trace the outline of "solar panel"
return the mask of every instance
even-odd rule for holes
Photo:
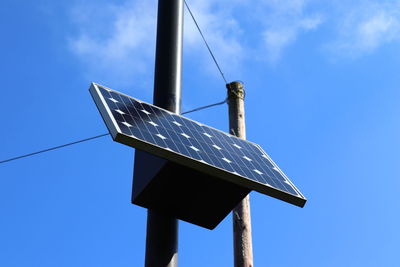
[[[302,194],[264,151],[258,145],[184,117],[118,92],[98,84],[93,83],[89,90],[114,140],[129,146],[136,148],[216,177],[282,200],[301,207],[305,205],[306,199]]]

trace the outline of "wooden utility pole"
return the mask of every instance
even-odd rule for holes
[[[233,211],[233,231],[234,253],[234,267],[253,267],[252,235],[251,225],[250,204],[249,194],[239,204]],[[228,93],[229,121],[230,133],[242,139],[246,139],[245,118],[244,102],[245,94],[244,88],[241,82],[236,81],[227,84]]]

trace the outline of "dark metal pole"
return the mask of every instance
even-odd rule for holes
[[[163,108],[179,114],[181,113],[181,99],[182,53],[183,21],[183,0],[159,0],[158,9],[157,35],[156,50],[156,58],[153,100],[154,104]]]
[[[249,194],[233,209],[233,226],[234,248],[234,267],[253,267],[252,235],[251,223],[250,204]],[[230,133],[242,139],[246,139],[245,114],[244,105],[245,91],[242,83],[238,82],[234,82],[227,84],[228,94],[229,118]]]
[[[183,0],[159,0],[158,7],[156,54],[153,101],[155,105],[179,114],[181,113],[181,87],[182,65],[182,47],[183,25]],[[147,225],[146,246],[145,267],[176,267],[178,264],[178,220],[174,218],[156,212],[152,210],[148,210]]]

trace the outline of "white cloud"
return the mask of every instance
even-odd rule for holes
[[[296,42],[301,35],[316,29],[323,23],[324,18],[320,12],[308,12],[307,8],[312,0],[258,0],[250,2],[246,0],[193,0],[189,3],[214,52],[223,70],[230,74],[240,75],[241,67],[245,61],[264,60],[273,63],[279,61],[287,48]],[[198,50],[203,51],[202,56],[207,57],[201,38],[188,15],[185,22],[186,28],[186,47],[191,53]],[[209,65],[214,72],[215,66]]]
[[[309,1],[304,0],[259,0],[250,3],[244,0],[193,0],[188,2],[215,55],[223,70],[233,76],[240,71],[243,61],[255,59],[261,54],[268,60],[273,61],[279,60],[285,48],[296,41],[300,34],[316,29],[322,23],[322,17],[318,14],[306,15],[305,9]],[[96,3],[88,4],[82,4],[75,8],[72,17],[78,29],[78,33],[70,38],[70,46],[73,52],[86,64],[88,72],[92,77],[94,73],[108,77],[112,77],[120,83],[131,84],[135,77],[132,73],[147,75],[150,81],[153,70],[156,27],[156,1],[143,1],[127,0],[123,5],[103,5],[101,9]],[[191,60],[197,61],[205,67],[209,74],[218,75],[198,32],[188,13],[185,15],[185,45],[184,49]],[[254,42],[246,42],[246,35],[255,35]],[[242,26],[246,19],[252,23],[254,27]]]
[[[296,41],[296,40],[300,34],[316,29],[322,22],[322,18],[318,16],[313,17],[309,17],[301,19],[294,21],[288,25],[282,25],[279,27],[272,27],[264,31],[263,35],[263,39],[265,43],[265,48],[267,52],[267,59],[271,62],[275,62],[279,60],[283,54],[283,50]]]
[[[338,23],[338,38],[327,46],[336,55],[351,57],[359,57],[363,55],[372,53],[382,46],[386,44],[400,41],[400,1],[394,1],[390,2],[384,1],[364,1],[344,12],[341,17],[342,21]]]
[[[92,77],[98,75],[104,76],[122,85],[129,84],[139,77],[143,81],[143,75],[147,75],[150,82],[153,71],[155,46],[157,1],[142,1],[128,0],[120,6],[112,5],[107,5],[100,9],[94,4],[82,4],[74,8],[71,17],[78,29],[78,33],[71,37],[69,42],[72,52],[82,60],[87,68],[88,74]],[[232,72],[240,65],[243,49],[238,39],[241,30],[237,22],[232,16],[231,10],[227,6],[244,1],[242,0],[211,0],[207,1],[195,0],[189,2],[195,16],[221,66],[226,72]],[[191,59],[205,66],[209,74],[218,75],[199,34],[190,16],[187,12],[185,18],[184,50]],[[87,14],[90,9],[92,14]]]
[[[369,50],[377,48],[381,42],[390,41],[398,37],[399,31],[399,22],[393,17],[383,12],[376,14],[370,19],[360,24],[358,28],[358,33],[361,41],[361,45],[365,47],[365,49]]]
[[[264,17],[269,19],[262,21],[264,26],[264,30],[262,34],[267,60],[273,63],[277,62],[281,57],[285,49],[295,42],[296,42],[300,35],[316,29],[323,23],[324,19],[321,13],[313,12],[308,12],[307,9],[310,4],[310,1],[302,0],[282,0],[280,1],[274,0],[264,1],[264,6],[258,7],[265,13]]]
[[[210,0],[206,1],[202,0],[188,1],[191,9],[215,56],[222,69],[226,72],[231,74],[238,71],[244,55],[244,48],[240,41],[243,31],[238,22],[233,15],[232,9],[229,8],[243,1],[241,0]],[[194,54],[197,60],[199,60],[206,66],[209,73],[214,73],[214,75],[219,75],[216,71],[215,65],[211,63],[211,59],[200,35],[193,21],[187,11],[185,18],[185,50],[192,59]]]
[[[81,6],[74,8],[73,17],[78,27],[78,34],[70,39],[70,49],[87,65],[88,75],[93,76],[102,75],[107,79],[111,79],[119,84],[131,84],[135,77],[135,73],[145,75],[153,72],[152,66],[154,53],[155,41],[155,37],[156,7],[152,1],[130,1],[121,6],[110,5],[105,7],[101,10],[93,10],[92,8],[93,13],[85,16],[80,14],[91,10],[92,6]]]
[[[330,0],[321,5],[316,0],[258,0],[251,2],[244,0],[192,0],[188,2],[209,44],[228,79],[240,75],[241,68],[247,61],[264,60],[275,63],[282,59],[286,49],[295,44],[304,35],[319,29],[324,22],[330,23],[320,44],[336,56],[355,57],[374,52],[383,45],[400,41],[400,0],[357,0],[350,2]],[[123,4],[100,4],[93,2],[84,2],[75,8],[71,17],[78,29],[76,34],[69,38],[71,51],[83,62],[88,76],[93,77],[100,76],[122,85],[131,84],[138,81],[145,81],[143,87],[148,87],[152,82],[155,44],[157,1],[126,0]],[[216,77],[218,73],[189,14],[186,11],[185,22],[185,56],[192,62],[200,63],[200,70]]]

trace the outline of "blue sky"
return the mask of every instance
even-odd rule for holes
[[[255,266],[388,266],[398,266],[399,218],[400,168],[399,85],[400,1],[272,0],[245,1],[241,0],[188,0],[228,80],[243,80],[247,91],[246,104],[247,138],[263,147],[309,200],[302,209],[257,193],[251,193],[254,257]],[[0,66],[2,93],[0,98],[1,138],[0,160],[103,133],[107,130],[87,90],[93,81],[151,103],[154,56],[156,1],[80,1],[35,1],[5,0],[0,3],[1,57]],[[143,266],[146,211],[130,203],[134,150],[105,138],[0,165],[0,266]],[[188,14],[186,14],[185,25],[183,87],[183,111],[223,100],[226,94],[224,84]],[[213,231],[180,222],[179,253],[180,266],[232,266],[232,231],[230,215]],[[190,118],[222,130],[228,130],[227,106],[221,106],[191,114]]]

